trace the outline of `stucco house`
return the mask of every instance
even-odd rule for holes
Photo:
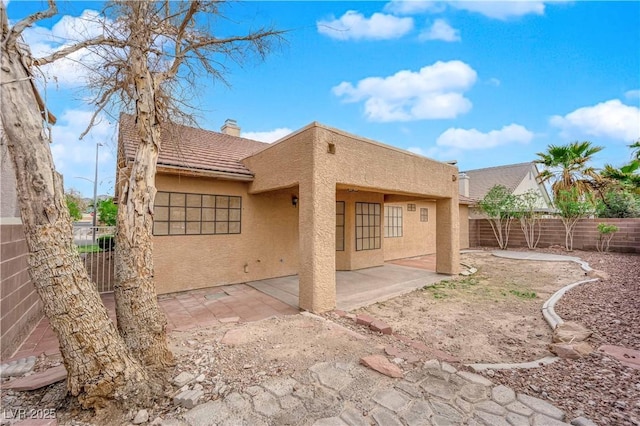
[[[314,122],[272,144],[242,138],[235,120],[227,120],[219,133],[175,124],[164,129],[156,179],[157,192],[154,209],[154,244],[155,278],[159,294],[294,275],[299,275],[299,307],[318,312],[333,309],[336,303],[336,271],[347,271],[378,266],[389,260],[436,253],[436,272],[455,275],[459,268],[459,248],[468,244],[468,211],[466,203],[460,204],[458,193],[458,169],[454,166],[423,157]],[[137,143],[132,115],[121,115],[118,148],[118,167],[121,172],[134,157]]]
[[[540,212],[550,212],[552,208],[551,198],[546,187],[537,177],[540,174],[535,162],[524,162],[526,163],[512,164],[465,171],[460,173],[459,186],[459,191],[461,196],[469,198],[472,202],[482,200],[490,189],[496,185],[503,185],[514,195],[518,195],[523,194],[531,190],[535,191],[538,196],[538,203],[537,207]],[[481,213],[477,211],[472,207],[469,214],[471,218],[478,218],[483,217]]]

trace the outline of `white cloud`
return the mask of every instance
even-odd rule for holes
[[[355,86],[349,82],[343,82],[331,89],[337,97],[342,97],[344,102],[357,102],[364,101],[365,113],[369,120],[382,122],[453,118],[470,110],[473,103],[462,94],[476,82],[477,74],[468,64],[456,60],[447,62],[438,61],[417,71],[403,70],[387,77],[370,77],[360,80]]]
[[[476,129],[468,129],[452,128],[448,129],[439,136],[436,142],[437,146],[444,146],[457,148],[465,150],[483,149],[487,149],[516,143],[521,144],[527,144],[533,139],[534,134],[521,125],[515,124],[511,124],[499,130],[493,130],[486,133],[481,132]]]
[[[637,140],[640,136],[640,108],[623,104],[619,99],[613,99],[593,106],[583,107],[563,116],[558,115],[551,117],[550,124],[561,129],[561,135],[566,138],[584,135],[602,137],[629,142]]]
[[[92,184],[84,180],[86,179],[94,180],[96,144],[100,143],[104,144],[99,149],[99,161],[100,172],[98,181],[103,184],[100,188],[101,193],[107,192],[110,186],[105,186],[105,181],[113,182],[115,173],[115,159],[113,143],[115,139],[115,125],[103,118],[82,141],[78,139],[80,134],[84,131],[90,120],[93,112],[80,110],[65,110],[58,118],[58,123],[52,127],[52,140],[51,149],[56,170],[63,174],[66,188],[74,187],[81,189],[84,194],[89,194],[92,190]]]
[[[459,30],[455,29],[448,24],[444,19],[436,19],[430,28],[422,31],[418,38],[421,40],[438,40],[450,42],[461,41]]]
[[[428,12],[435,13],[441,12],[445,9],[442,3],[434,1],[410,0],[392,0],[384,6],[384,11],[396,14],[416,14]]]
[[[493,77],[488,80],[487,84],[497,87],[501,85],[501,81],[497,78]]]
[[[539,15],[543,15],[545,11],[545,3],[559,3],[565,0],[544,1],[522,0],[506,0],[496,1],[474,0],[434,1],[411,0],[393,0],[386,4],[384,10],[390,13],[406,15],[429,13],[433,14],[443,12],[447,6],[457,9],[481,14],[492,19],[506,20],[530,14]]]
[[[33,57],[38,58],[46,56],[64,47],[71,45],[75,42],[93,38],[103,33],[104,21],[108,25],[110,21],[106,21],[97,11],[89,10],[84,10],[80,16],[76,17],[65,15],[50,29],[38,26],[27,28],[23,33],[25,41],[30,47]],[[100,61],[99,56],[87,49],[82,49],[71,54],[67,57],[41,67],[42,72],[47,78],[62,86],[69,87],[76,87],[84,84],[92,66]]]
[[[319,20],[317,23],[318,32],[338,40],[346,40],[373,39],[378,40],[399,38],[403,36],[413,29],[414,22],[412,18],[402,18],[381,13],[375,13],[369,18],[356,11],[348,11],[339,19],[333,18],[329,20]]]
[[[294,130],[287,128],[277,128],[271,131],[259,132],[242,132],[241,137],[254,140],[263,142],[270,143],[274,142],[292,133]]]
[[[628,91],[624,94],[627,99],[640,99],[640,89],[636,90],[630,90]]]
[[[465,1],[451,1],[447,3],[453,7],[459,9],[478,13],[490,18],[504,20],[529,14],[543,15],[545,11],[545,2],[541,1],[508,0],[496,1],[471,0]]]

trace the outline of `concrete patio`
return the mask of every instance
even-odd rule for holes
[[[387,300],[448,278],[450,276],[435,273],[435,255],[431,255],[388,262],[382,266],[352,271],[336,271],[336,301],[337,309],[348,311],[378,302]],[[249,282],[248,285],[293,307],[298,308],[299,281],[297,275]]]
[[[290,315],[298,313],[298,275],[240,284],[214,287],[159,296],[159,303],[167,316],[168,324],[168,331],[220,325],[231,322],[245,322],[261,320],[275,315]],[[448,278],[448,275],[435,274],[435,255],[428,255],[389,262],[382,266],[353,271],[336,271],[337,295],[337,308],[347,311],[392,298]],[[27,337],[18,350],[8,361],[44,353],[51,354],[59,352],[58,341],[45,316]],[[101,297],[114,323],[116,321],[114,293],[103,293]]]

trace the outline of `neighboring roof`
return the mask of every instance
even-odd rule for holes
[[[163,129],[161,147],[157,164],[161,166],[175,167],[196,170],[229,173],[240,176],[252,177],[253,173],[242,164],[240,160],[264,148],[268,144],[244,138],[229,135],[222,133],[175,124],[170,124]],[[138,142],[134,122],[134,116],[127,114],[120,114],[120,137],[118,141],[122,141],[125,155],[127,160],[133,160]]]
[[[463,172],[470,178],[469,183],[469,198],[476,200],[482,199],[491,188],[496,185],[503,185],[512,192],[515,190],[531,170],[534,164],[533,162],[522,163],[465,171]]]
[[[477,201],[469,197],[467,197],[461,194],[459,194],[459,204],[468,205],[474,205],[476,202]]]

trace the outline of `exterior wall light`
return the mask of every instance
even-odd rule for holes
[[[298,203],[298,197],[295,195],[293,195],[292,198],[292,205],[295,207],[297,207]]]

